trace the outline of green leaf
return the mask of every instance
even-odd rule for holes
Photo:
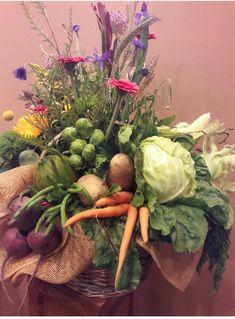
[[[176,219],[176,223],[174,227],[172,234],[171,232],[171,237],[174,251],[179,252],[196,252],[204,243],[208,230],[208,224],[204,215],[203,210],[194,207],[194,208],[182,205],[176,205],[168,209],[175,212]]]
[[[194,155],[193,158],[194,162],[195,162],[196,178],[199,179],[205,180],[209,182],[211,179],[211,177],[207,166],[204,159],[201,155]]]
[[[104,222],[93,220],[86,222],[81,223],[82,228],[89,237],[93,240],[95,240],[95,255],[93,259],[93,263],[97,268],[104,269],[110,269],[113,273],[115,275],[118,262],[118,258],[119,250],[121,242],[123,235],[125,225],[125,221],[121,218],[115,219],[114,218]],[[134,238],[132,238],[125,260],[118,285],[118,289],[135,289],[139,285],[141,273],[141,268],[138,251],[135,243]]]
[[[197,180],[197,187],[196,191],[195,196],[187,199],[179,199],[178,203],[179,202],[183,203],[190,206],[198,207],[204,210],[208,214],[208,218],[212,219],[214,223],[217,223],[222,226],[226,229],[230,229],[233,223],[233,210],[226,195],[225,195],[220,191],[214,187],[208,182],[204,180]]]
[[[158,122],[158,126],[162,126],[162,125],[166,126],[170,126],[175,119],[176,117],[176,115],[173,115],[162,119]]]
[[[119,184],[112,184],[112,185],[107,192],[105,192],[102,196],[102,197],[106,197],[110,196],[115,193],[121,191],[121,188]]]
[[[172,229],[176,224],[176,218],[175,211],[167,208],[167,206],[161,205],[156,205],[156,209],[150,216],[150,225],[154,230],[158,230],[161,231],[162,235],[166,236],[170,234],[172,230]]]
[[[133,157],[133,156],[135,153],[136,147],[134,143],[133,143],[131,139],[131,134],[132,136],[134,126],[129,124],[122,127],[121,128],[118,133],[118,140],[119,144],[120,152],[123,153],[127,154]]]

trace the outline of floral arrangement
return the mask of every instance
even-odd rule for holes
[[[235,192],[235,185],[229,179],[229,174],[235,164],[234,145],[226,144],[228,130],[218,121],[212,121],[210,113],[205,113],[191,123],[174,123],[175,115],[159,119],[157,112],[163,87],[167,89],[168,103],[171,98],[171,81],[163,81],[152,93],[146,93],[146,88],[154,78],[158,56],[146,62],[148,47],[156,37],[150,30],[160,19],[151,15],[144,1],[139,9],[136,1],[127,5],[126,14],[119,12],[109,12],[103,3],[92,5],[101,35],[101,50],[95,49],[93,55],[86,56],[81,49],[79,34],[80,26],[72,23],[72,10],[70,11],[68,24],[63,26],[68,38],[63,52],[59,47],[43,3],[22,3],[23,10],[30,23],[50,49],[50,54],[41,46],[45,59],[43,66],[31,63],[17,68],[13,73],[16,78],[25,82],[29,72],[35,77],[30,89],[22,92],[20,98],[25,104],[25,114],[15,122],[11,130],[0,133],[0,161],[2,174],[20,166],[30,165],[35,167],[33,183],[9,204],[9,217],[8,228],[3,235],[3,245],[9,256],[16,258],[24,258],[33,251],[45,257],[57,249],[61,242],[61,231],[72,237],[75,233],[74,225],[79,224],[85,234],[94,241],[95,249],[93,264],[98,268],[110,269],[116,278],[114,284],[117,289],[134,289],[139,285],[141,274],[140,258],[136,238],[155,247],[161,242],[171,243],[174,253],[190,253],[201,252],[197,268],[198,272],[207,261],[214,278],[214,290],[218,289],[225,268],[233,218],[233,211],[228,198],[229,194]],[[44,18],[48,26],[49,34],[41,28],[32,16],[30,6],[35,7]],[[3,118],[7,121],[15,120],[13,112],[8,110],[3,113]]]

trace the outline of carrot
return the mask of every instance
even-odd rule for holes
[[[126,203],[127,204],[124,204],[113,206],[102,208],[92,208],[84,211],[68,219],[64,225],[64,227],[67,227],[79,221],[90,218],[100,218],[117,217],[125,214],[128,210],[130,205]]]
[[[140,225],[142,238],[143,238],[143,242],[146,243],[148,242],[148,233],[149,215],[149,211],[148,207],[141,207],[139,210]]]
[[[96,201],[96,207],[112,206],[115,205],[119,204],[128,203],[133,199],[133,195],[131,192],[121,191],[120,192],[116,192],[116,193],[108,197],[105,197],[100,199]]]
[[[121,272],[124,262],[128,248],[133,232],[136,222],[138,215],[138,210],[134,206],[130,205],[128,211],[128,213],[124,231],[122,241],[120,247],[119,253],[118,264],[115,277],[115,287],[117,287]]]

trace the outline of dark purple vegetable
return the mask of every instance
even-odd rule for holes
[[[29,245],[35,252],[40,254],[43,256],[45,256],[51,253],[59,247],[62,238],[60,233],[57,228],[52,229],[48,235],[46,236],[45,234],[46,228],[45,226],[41,226],[37,234],[33,229],[29,234],[28,233],[27,240]]]
[[[26,232],[32,230],[35,226],[41,214],[42,210],[40,207],[28,209],[22,214],[17,217],[17,219],[13,219],[14,215],[30,198],[26,196],[21,196],[23,197],[18,197],[13,200],[10,204],[8,208],[9,212],[10,221],[8,225],[13,226],[17,228],[21,231]]]
[[[9,228],[4,234],[2,238],[3,246],[9,255],[15,257],[20,258],[24,257],[29,254],[32,250],[28,244],[27,241],[27,237],[23,236],[17,228]]]

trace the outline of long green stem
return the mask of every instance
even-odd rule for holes
[[[123,99],[125,95],[121,94],[123,93],[118,93],[116,101],[114,108],[114,110],[106,133],[106,141],[108,141],[112,133],[112,131],[114,124],[117,119],[121,106]]]

